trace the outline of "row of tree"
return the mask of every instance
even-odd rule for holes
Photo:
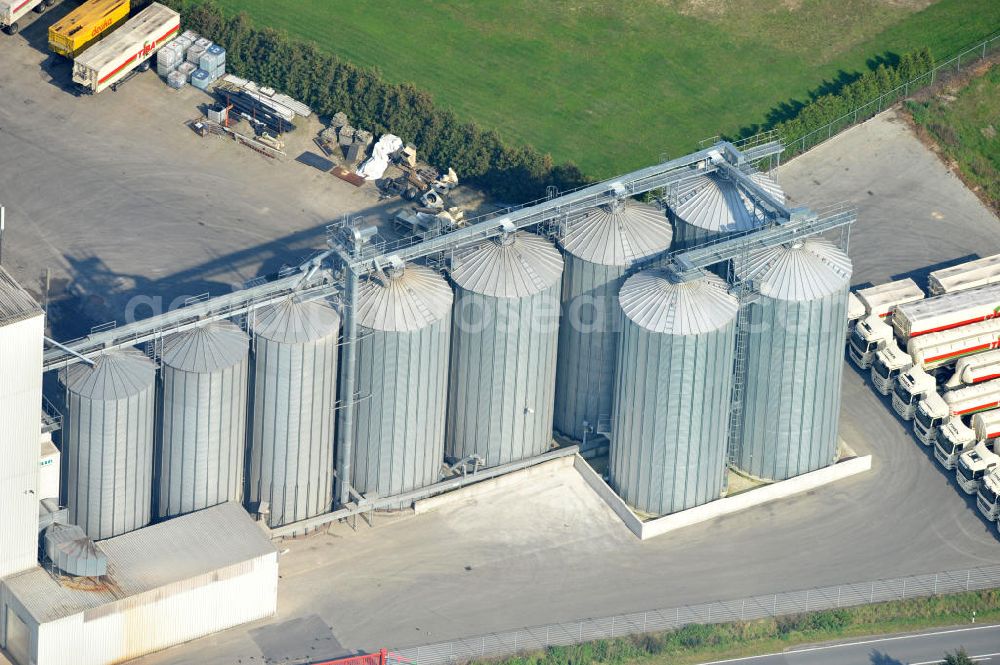
[[[563,191],[588,183],[589,179],[572,163],[554,164],[551,156],[529,145],[513,146],[504,142],[496,130],[485,130],[473,123],[460,121],[451,110],[437,107],[428,93],[408,83],[395,84],[385,81],[377,69],[360,67],[318,49],[314,44],[290,39],[285,33],[266,27],[257,27],[245,13],[226,15],[213,0],[160,0],[182,13],[184,24],[227,48],[227,69],[235,74],[284,91],[308,104],[320,115],[330,116],[339,111],[345,112],[353,125],[379,133],[390,132],[417,146],[423,158],[438,169],[454,168],[462,179],[485,190],[501,200],[518,203],[542,197],[549,185]],[[792,149],[796,140],[932,69],[933,61],[927,48],[903,56],[894,65],[881,64],[831,93],[814,96],[810,102],[790,112],[791,117],[771,125]]]
[[[929,73],[933,67],[933,58],[928,47],[904,55],[894,64],[881,64],[844,85],[834,92],[815,96],[810,102],[799,108],[793,117],[777,123],[773,127],[791,149],[795,149],[794,141],[842,117],[915,79]],[[874,115],[874,111],[865,115]]]
[[[438,169],[454,168],[463,180],[480,187],[501,200],[518,203],[542,197],[550,185],[565,190],[577,187],[588,181],[573,163],[554,164],[552,158],[529,145],[513,146],[506,144],[496,130],[484,130],[472,122],[461,122],[451,110],[438,108],[428,93],[408,83],[392,84],[384,80],[377,69],[359,67],[318,49],[314,44],[290,39],[285,33],[266,27],[256,27],[244,12],[228,16],[211,0],[160,0],[182,13],[184,25],[227,48],[227,71],[278,89],[306,103],[320,115],[330,116],[339,111],[346,113],[352,124],[380,134],[390,132],[417,146],[423,158]]]

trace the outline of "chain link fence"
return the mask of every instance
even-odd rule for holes
[[[970,66],[985,59],[1000,43],[1000,31],[973,46],[967,48],[951,58],[935,64],[931,70],[878,97],[829,123],[802,136],[794,138],[786,137],[785,141],[786,149],[784,154],[786,158],[802,153],[822,143],[848,128],[873,117],[915,92],[932,84],[943,74],[962,72],[962,68]]]
[[[518,653],[545,649],[550,646],[565,646],[591,641],[675,629],[691,624],[710,624],[759,619],[770,617],[966,591],[1000,588],[1000,565],[986,567],[810,589],[741,599],[646,611],[623,615],[529,628],[392,651],[413,665],[449,665],[477,659],[510,656]]]

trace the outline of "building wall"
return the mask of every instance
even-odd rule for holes
[[[39,449],[41,418],[42,376],[42,338],[44,330],[44,316],[40,313],[36,316],[0,328],[0,577],[27,569],[36,564],[38,509]]]
[[[30,619],[26,622],[32,634],[30,649],[36,665],[107,665],[132,659],[241,624],[270,616],[276,611],[278,568],[277,554],[273,553],[211,573],[156,589],[106,605],[40,625]],[[16,606],[16,600],[6,597],[7,604]]]

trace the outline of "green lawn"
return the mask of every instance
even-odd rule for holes
[[[400,0],[337,2],[330,0],[218,0],[226,10],[246,10],[259,24],[284,29],[358,64],[377,66],[391,82],[410,81],[432,93],[439,104],[455,109],[461,117],[498,130],[509,142],[528,142],[562,160],[574,160],[590,175],[603,176],[648,164],[664,153],[676,155],[691,149],[701,139],[765,121],[768,111],[784,100],[805,100],[808,91],[844,72],[857,72],[874,56],[928,46],[939,56],[1000,27],[1000,0],[940,0],[921,10],[927,0],[478,0]]]
[[[1000,65],[993,65],[988,71],[972,80],[956,94],[944,92],[927,103],[911,103],[907,105],[915,122],[927,130],[947,156],[957,164],[965,180],[973,187],[977,187],[994,210],[1000,213]]]

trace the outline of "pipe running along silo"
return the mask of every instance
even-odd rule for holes
[[[576,440],[582,439],[585,434],[607,429],[610,425],[620,316],[617,297],[626,272],[636,261],[667,250],[671,244],[672,228],[663,211],[628,199],[624,199],[589,210],[583,217],[570,221],[560,242],[565,260],[562,289],[562,314],[559,332],[554,422],[556,430]]]
[[[847,255],[823,238],[812,238],[753,253],[736,273],[747,278],[757,296],[748,303],[746,350],[743,419],[735,463],[742,470],[758,478],[782,480],[832,464],[836,456],[843,361],[843,335],[852,265]]]
[[[690,508],[720,497],[724,484],[734,348],[739,302],[728,293],[726,283],[710,272],[690,281],[681,281],[664,269],[642,271],[627,279],[618,295],[623,317],[616,378],[610,466],[611,483],[622,498],[640,511],[660,515]]]
[[[454,261],[450,272],[456,291],[451,357],[446,454],[457,461],[477,454],[488,467],[543,454],[551,445],[559,316],[559,301],[563,260],[554,246],[546,239],[530,233],[511,230],[462,253]]]
[[[388,497],[432,484],[440,479],[443,465],[451,314],[454,297],[450,286],[442,275],[426,267],[394,260],[391,264],[361,279],[356,302],[356,313],[359,330],[356,346],[358,399],[355,409],[355,437],[351,470],[351,482],[356,492]]]
[[[93,358],[93,365],[79,363],[61,371],[58,378],[64,389],[65,420],[62,432],[62,444],[67,514],[69,521],[79,526],[94,540],[110,538],[144,527],[151,522],[154,443],[154,422],[156,369],[154,363],[139,351],[130,348],[106,353]]]
[[[239,327],[229,321],[221,321],[171,335],[164,340],[161,354],[159,452],[159,476],[156,513],[159,518],[176,516],[230,501],[242,502],[243,493],[248,389],[249,339]]]
[[[753,198],[749,196],[730,178],[720,172],[697,176],[680,184],[669,210],[674,224],[674,249],[686,249],[719,239],[732,233],[749,231],[763,223],[763,213],[755,207]],[[750,177],[779,201],[784,202],[784,195],[780,187],[771,176],[761,172],[754,172]]]
[[[299,302],[291,297],[276,304],[261,308],[250,318],[254,344],[251,377],[253,395],[246,502],[253,511],[263,502],[269,503],[268,525],[277,527],[328,512],[332,509],[334,477],[334,425],[340,316],[329,305],[316,301]]]

